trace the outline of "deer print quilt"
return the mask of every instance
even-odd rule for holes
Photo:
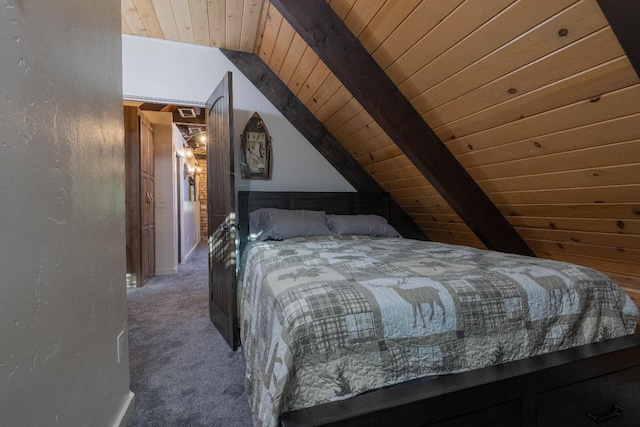
[[[247,366],[247,390],[256,426],[275,426],[280,413],[352,396],[365,391],[425,376],[457,373],[633,333],[638,315],[637,307],[619,287],[600,272],[575,265],[458,246],[396,238],[324,237],[251,243],[244,254],[239,283],[241,287],[241,338]]]

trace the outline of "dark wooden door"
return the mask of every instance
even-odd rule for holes
[[[141,234],[142,280],[144,281],[155,275],[155,220],[154,197],[155,193],[154,160],[153,129],[150,121],[140,114],[139,118],[140,122],[139,126],[140,136],[141,160],[140,176],[141,182]]]
[[[234,351],[237,347],[238,338],[236,314],[236,238],[233,142],[232,77],[230,71],[224,77],[207,102],[207,128],[208,138],[207,154],[208,224],[210,311],[211,320]]]

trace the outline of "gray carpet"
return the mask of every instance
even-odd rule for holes
[[[129,427],[166,426],[217,426],[244,427],[253,426],[244,385],[244,361],[241,351],[232,352],[209,320],[206,245],[200,245],[187,261],[181,265],[177,275],[152,277],[143,287],[129,291],[128,298],[131,390],[135,393],[136,409]]]

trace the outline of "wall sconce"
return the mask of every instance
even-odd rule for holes
[[[196,173],[202,173],[203,169],[201,166],[197,165],[195,169],[196,171]]]
[[[185,151],[185,156],[188,158],[193,158],[194,156],[193,150],[190,148],[186,148]]]

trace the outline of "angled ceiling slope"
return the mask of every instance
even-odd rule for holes
[[[434,186],[489,249],[534,256],[533,252],[432,130],[329,5],[325,0],[272,0],[271,2],[306,42],[413,163]]]

